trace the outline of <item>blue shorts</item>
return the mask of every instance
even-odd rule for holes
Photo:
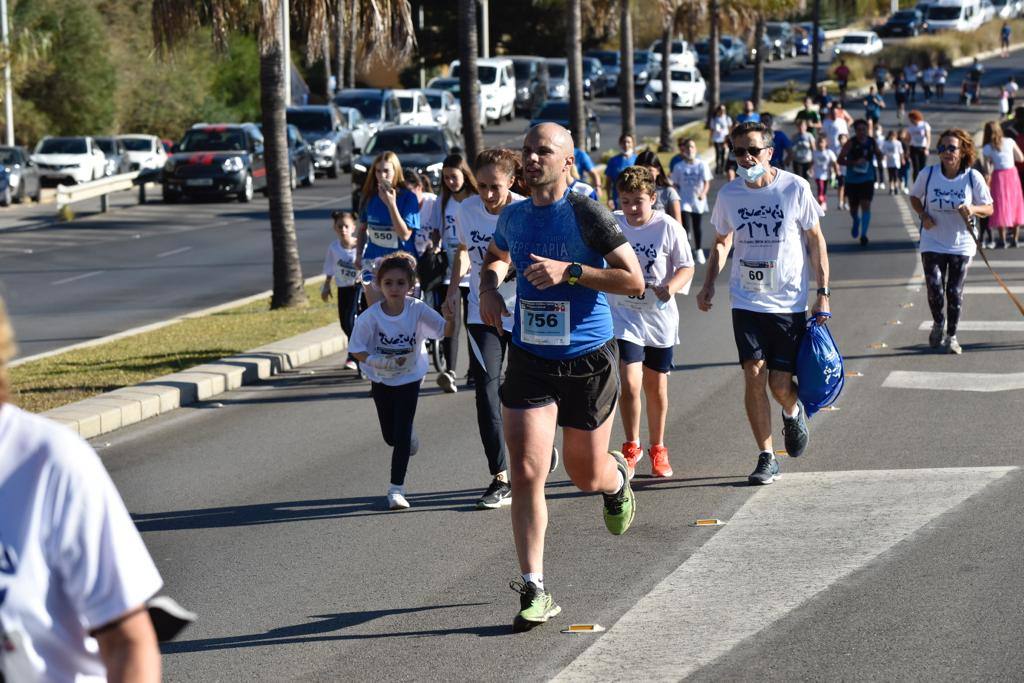
[[[667,374],[673,369],[673,347],[662,348],[647,346],[643,346],[621,339],[617,339],[620,359],[624,364],[629,364],[642,362],[644,366],[656,372]]]

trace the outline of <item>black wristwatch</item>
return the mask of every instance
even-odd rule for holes
[[[817,295],[822,296],[826,296],[824,297],[830,298],[830,289],[827,287],[817,288]]]
[[[579,263],[571,263],[567,269],[568,277],[566,282],[570,285],[575,285],[579,279],[583,274],[583,266]]]

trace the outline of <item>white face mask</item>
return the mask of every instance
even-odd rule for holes
[[[755,182],[767,172],[764,166],[759,162],[748,168],[741,165],[737,165],[737,173],[744,181],[752,183]]]

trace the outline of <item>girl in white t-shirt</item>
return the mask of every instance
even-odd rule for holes
[[[695,270],[686,235],[680,223],[663,212],[653,210],[656,193],[654,178],[645,167],[634,166],[623,171],[616,184],[622,210],[614,213],[624,234],[638,256],[647,286],[642,296],[609,296],[615,334],[620,352],[621,401],[620,406],[626,439],[622,449],[632,477],[637,463],[644,455],[640,445],[641,387],[646,398],[652,476],[669,478],[673,473],[664,439],[667,410],[667,377],[672,368],[672,349],[678,342],[679,317],[674,294],[688,287]]]
[[[337,289],[337,300],[339,323],[346,337],[350,338],[355,321],[359,296],[358,278],[359,272],[355,265],[357,250],[355,214],[349,211],[333,211],[331,215],[333,230],[337,237],[327,248],[323,269],[325,280],[321,289],[322,301],[327,302],[331,297],[331,283],[333,279]],[[357,364],[350,354],[344,366],[348,369],[357,370]]]
[[[886,138],[880,146],[886,171],[890,194],[899,194],[902,190],[902,185],[900,171],[903,161],[903,147],[901,141],[897,138],[897,130],[891,129],[888,133]]]
[[[724,173],[726,164],[727,144],[729,133],[733,125],[732,119],[728,116],[724,105],[719,105],[715,110],[712,118],[708,125],[710,132],[710,139],[715,148],[715,169],[714,173],[717,175]]]
[[[827,210],[826,193],[830,179],[840,175],[836,154],[829,148],[828,139],[824,134],[818,134],[817,145],[812,158],[812,172],[817,192],[817,199],[822,209]]]
[[[426,339],[441,339],[444,335],[445,319],[421,300],[409,296],[415,284],[415,260],[401,252],[383,259],[377,269],[376,280],[383,298],[357,317],[349,347],[350,352],[361,362],[363,372],[371,382],[371,394],[375,403],[384,440],[392,449],[390,484],[385,500],[390,510],[404,509],[410,506],[405,496],[405,481],[409,458],[418,451],[418,441],[414,429],[414,420],[421,383],[428,367],[424,343]]]
[[[681,147],[684,156],[672,171],[671,180],[679,191],[682,222],[688,235],[692,237],[695,256],[699,263],[705,263],[705,257],[702,247],[702,217],[708,208],[707,199],[712,175],[707,165],[697,154],[696,142],[692,139],[685,139]],[[659,207],[655,204],[655,211]]]
[[[991,216],[993,211],[991,195],[982,175],[972,168],[977,158],[972,137],[962,129],[950,129],[941,134],[937,148],[941,163],[925,167],[917,177],[910,194],[912,207],[921,219],[920,249],[929,305],[934,320],[928,343],[933,348],[944,347],[947,352],[957,354],[963,353],[956,334],[963,304],[963,288],[969,263],[976,252],[975,238],[971,233],[967,223],[975,217]],[[943,324],[947,335],[943,339]]]

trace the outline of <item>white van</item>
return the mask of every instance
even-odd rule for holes
[[[925,17],[925,30],[930,33],[946,30],[954,30],[963,32],[975,30],[981,26],[983,19],[980,0],[937,0],[929,5]]]
[[[511,122],[515,111],[516,85],[513,61],[507,58],[479,58],[477,62],[477,72],[480,85],[482,105],[481,115],[485,120],[498,122],[504,117]],[[450,77],[459,78],[459,60],[454,60],[450,67]]]

